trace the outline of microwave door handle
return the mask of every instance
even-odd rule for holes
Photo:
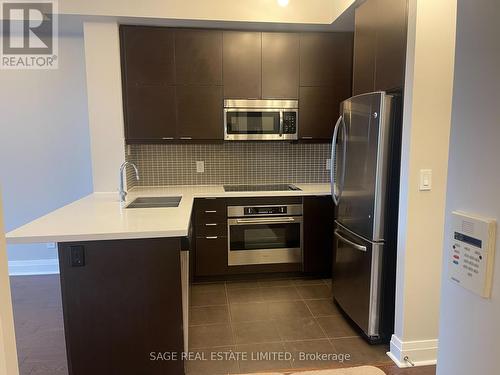
[[[279,126],[279,137],[282,137],[283,135],[283,110],[282,110],[278,113],[280,113]]]
[[[367,251],[367,247],[362,245],[360,245],[342,236],[338,230],[335,230],[334,233],[335,237],[336,237],[343,242],[351,246],[357,250],[365,252]]]
[[[338,132],[342,119],[342,114],[338,119],[335,126],[332,140],[331,155],[330,181],[331,187],[331,192],[334,203],[337,205],[339,204],[339,198],[336,193],[337,191],[337,185],[336,176],[337,168],[335,168],[336,164],[336,154],[337,144]]]

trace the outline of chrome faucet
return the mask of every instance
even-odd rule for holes
[[[120,204],[123,206],[125,204],[127,193],[125,190],[124,185],[124,172],[128,164],[134,168],[136,176],[136,179],[139,180],[139,173],[137,168],[135,164],[127,161],[126,161],[121,165],[120,170],[120,181],[119,194]]]

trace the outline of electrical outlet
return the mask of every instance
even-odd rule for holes
[[[326,158],[325,166],[326,170],[331,170],[331,158],[327,159]]]
[[[196,172],[199,173],[204,173],[205,169],[204,161],[196,161]]]

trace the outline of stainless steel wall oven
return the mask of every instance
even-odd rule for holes
[[[287,205],[227,206],[228,226],[228,266],[241,265],[292,263],[302,263],[302,257],[303,225],[302,216],[302,204],[291,204]]]

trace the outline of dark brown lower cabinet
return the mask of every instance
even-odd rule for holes
[[[303,235],[304,273],[327,277],[331,275],[334,252],[333,229],[334,231],[334,205],[331,196],[309,196],[303,198]]]
[[[216,276],[225,275],[227,272],[227,237],[207,236],[205,237],[200,237],[196,238],[196,276]]]
[[[150,375],[161,374],[184,375],[184,365],[182,360],[152,360],[158,353],[173,352],[181,353],[183,349],[182,302],[180,256],[181,238],[164,238],[83,242],[73,243],[59,243],[59,255],[65,332],[69,371],[69,375]]]

